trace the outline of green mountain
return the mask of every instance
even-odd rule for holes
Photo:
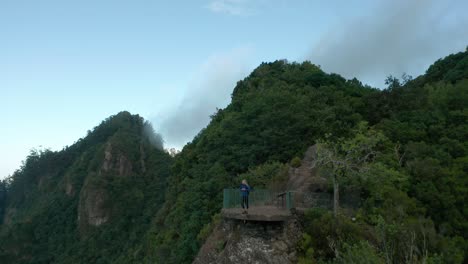
[[[353,213],[354,222],[346,213],[334,217],[331,212],[315,209],[305,214],[303,221],[303,240],[297,246],[299,263],[315,263],[321,261],[345,263],[462,263],[468,259],[468,231],[466,201],[468,193],[468,50],[437,61],[421,76],[414,79],[405,75],[402,80],[391,76],[387,79],[388,89],[379,90],[363,85],[357,79],[347,80],[336,74],[328,74],[309,62],[295,63],[280,61],[262,64],[234,87],[231,104],[212,115],[210,124],[204,129],[173,159],[162,150],[162,145],[148,124],[139,117],[123,112],[106,120],[83,139],[59,152],[32,152],[20,170],[0,185],[0,211],[3,221],[0,232],[0,258],[6,263],[191,263],[209,233],[222,205],[222,188],[236,187],[242,178],[247,178],[255,186],[266,186],[282,182],[281,173],[292,161],[297,162],[308,147],[314,144],[333,150],[336,159],[358,157],[360,169],[340,169],[341,185],[359,190],[361,207]],[[373,154],[361,160],[363,147]],[[331,168],[323,167],[322,175],[330,175]]]
[[[385,142],[378,146],[380,154],[372,165],[372,176],[352,184],[362,188],[363,207],[360,212],[362,227],[353,225],[356,230],[369,231],[377,247],[384,247],[378,232],[379,225],[392,235],[393,250],[387,254],[396,262],[402,262],[406,256],[399,255],[399,247],[406,247],[400,242],[409,231],[420,227],[411,224],[419,219],[433,228],[426,231],[434,236],[430,250],[435,259],[444,254],[452,254],[455,262],[462,260],[468,232],[466,223],[467,215],[465,203],[467,195],[467,161],[468,51],[438,61],[428,69],[426,74],[413,80],[407,77],[402,81],[392,77],[388,80],[389,88],[382,91],[363,86],[357,79],[347,80],[336,74],[327,74],[311,63],[289,63],[282,61],[262,64],[234,88],[231,104],[213,115],[211,123],[188,144],[175,160],[165,205],[159,213],[147,244],[158,249],[150,251],[149,260],[162,260],[169,263],[190,263],[203,241],[203,233],[212,216],[220,211],[223,187],[236,187],[242,178],[264,175],[256,184],[267,184],[276,175],[274,169],[281,170],[275,164],[287,163],[295,157],[302,155],[307,147],[323,139],[336,144],[369,132],[358,130],[360,124],[367,122],[370,130],[383,134]],[[309,248],[315,248],[315,258],[328,259],[333,257],[327,242],[327,236],[338,235],[329,233],[304,246],[304,255]],[[339,240],[342,245],[369,238],[362,234],[351,234],[349,240]],[[318,222],[316,229],[321,229],[326,223]],[[424,235],[419,232],[417,238],[423,240]],[[312,237],[317,234],[308,229]],[[311,219],[311,227],[316,223]]]
[[[3,263],[125,263],[141,258],[141,247],[143,236],[150,227],[151,220],[163,203],[172,158],[162,150],[162,142],[152,130],[151,125],[136,115],[131,115],[127,112],[122,112],[105,120],[84,138],[59,152],[46,151],[31,151],[23,166],[3,184],[7,194],[3,201],[2,214],[0,257]]]

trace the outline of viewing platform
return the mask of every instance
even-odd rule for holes
[[[241,195],[239,189],[224,189],[222,216],[225,218],[249,221],[255,221],[278,222],[288,220],[291,216],[291,209],[294,208],[294,192],[285,192],[277,193],[269,190],[261,189],[255,189],[250,192],[249,197],[249,209],[247,214],[243,213],[244,211],[241,207]]]
[[[222,209],[222,215],[226,218],[241,220],[256,221],[265,221],[269,222],[280,221],[286,221],[291,215],[291,211],[284,208],[278,208],[274,206],[254,206],[249,208],[248,214],[243,214],[244,209],[240,208],[232,208]]]

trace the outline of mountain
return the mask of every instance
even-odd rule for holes
[[[163,204],[167,180],[169,176],[172,159],[162,148],[162,142],[152,130],[151,125],[138,116],[124,111],[105,120],[84,138],[79,140],[73,145],[57,152],[47,151],[32,151],[21,168],[13,174],[6,184],[6,198],[2,207],[4,214],[2,218],[0,256],[2,263],[128,263],[141,257],[142,237],[150,226],[152,218]]]
[[[468,51],[449,56],[434,63],[425,74],[415,79],[405,76],[402,81],[394,77],[388,79],[389,87],[383,91],[364,86],[357,79],[347,80],[336,74],[327,74],[311,63],[289,63],[282,61],[262,64],[234,88],[230,105],[214,114],[210,124],[187,145],[175,160],[164,206],[159,213],[148,244],[157,248],[146,259],[168,263],[190,263],[207,236],[206,232],[214,228],[210,225],[212,217],[218,213],[222,204],[222,188],[237,187],[241,179],[246,178],[255,186],[260,187],[277,180],[283,167],[296,157],[301,157],[308,146],[325,141],[333,145],[349,145],[378,137],[377,154],[367,172],[344,184],[360,188],[362,208],[355,214],[356,224],[345,217],[342,223],[333,229],[326,223],[332,219],[328,213],[312,214],[305,220],[304,237],[309,238],[301,244],[303,260],[333,260],[338,250],[360,255],[385,256],[387,262],[401,263],[411,256],[415,261],[447,259],[453,263],[462,263],[467,246],[467,213],[464,206],[467,195],[467,159]],[[328,241],[332,237],[337,248],[331,250]],[[408,245],[406,241],[413,241],[415,245]],[[370,245],[360,243],[371,240]],[[348,230],[339,232],[335,229]]]
[[[283,60],[262,64],[234,87],[230,104],[212,115],[210,124],[204,129],[173,158],[162,150],[162,144],[149,125],[140,117],[123,112],[106,120],[77,143],[58,152],[44,151],[32,152],[24,164],[15,174],[0,185],[0,211],[3,221],[0,230],[0,258],[6,263],[191,263],[200,249],[210,237],[221,237],[219,212],[222,206],[222,188],[237,187],[241,179],[247,179],[254,188],[284,188],[288,185],[287,172],[300,165],[308,148],[316,144],[319,160],[324,152],[337,161],[356,161],[351,167],[320,167],[317,172],[320,177],[328,179],[328,183],[320,182],[320,187],[331,195],[334,189],[333,178],[344,188],[356,190],[359,194],[358,208],[337,213],[317,208],[307,211],[300,220],[300,239],[293,248],[298,263],[334,262],[333,263],[461,263],[467,262],[468,242],[468,213],[465,206],[468,190],[468,50],[436,61],[424,74],[414,79],[405,74],[401,80],[392,76],[387,77],[388,88],[380,90],[364,85],[356,79],[347,80],[336,74],[327,74],[311,62],[291,63]]]
[[[165,205],[157,219],[164,228],[150,239],[150,244],[157,245],[159,250],[155,259],[164,259],[171,263],[189,263],[197,252],[201,242],[197,237],[205,224],[209,222],[212,216],[220,210],[222,203],[222,189],[228,186],[237,186],[239,179],[238,174],[245,173],[263,164],[278,163],[286,163],[292,158],[301,154],[321,136],[329,134],[335,137],[346,135],[362,118],[357,109],[363,109],[362,97],[376,91],[363,86],[356,80],[348,81],[336,74],[327,74],[311,63],[305,62],[301,64],[278,61],[262,64],[234,88],[231,105],[213,115],[211,123],[187,145],[175,160]]]

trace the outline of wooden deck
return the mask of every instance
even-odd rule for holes
[[[281,208],[274,206],[255,206],[248,209],[248,214],[242,214],[243,210],[242,208],[234,208],[222,209],[222,213],[223,217],[228,218],[241,220],[254,221],[285,221],[291,216],[291,212],[285,208]]]

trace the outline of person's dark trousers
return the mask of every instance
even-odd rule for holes
[[[249,209],[249,207],[248,196],[242,196],[241,204],[243,209]]]

